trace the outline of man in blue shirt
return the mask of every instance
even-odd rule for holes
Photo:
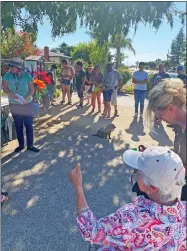
[[[165,72],[165,69],[164,64],[160,64],[158,68],[158,73],[154,74],[154,75],[151,81],[151,88],[153,88],[155,86],[164,79],[166,78],[170,78],[169,74]]]
[[[113,65],[112,63],[108,63],[106,66],[106,73],[103,78],[103,92],[104,106],[104,110],[103,115],[105,118],[110,119],[111,107],[111,103],[114,107],[115,111],[114,116],[119,116],[117,109],[117,90],[123,78],[122,77],[119,72],[114,69],[113,70]]]
[[[134,84],[134,89],[135,107],[135,117],[139,116],[138,115],[138,108],[140,102],[140,118],[142,119],[143,117],[144,103],[146,95],[147,90],[148,74],[145,70],[144,72],[144,65],[146,65],[142,62],[140,62],[139,65],[139,70],[135,72],[134,72],[133,76],[133,80],[132,81]]]

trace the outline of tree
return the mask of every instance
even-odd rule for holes
[[[181,28],[179,32],[175,38],[172,41],[170,49],[170,53],[169,58],[173,65],[177,65],[181,63],[179,62],[184,62],[186,58],[186,38],[183,31],[183,28]]]
[[[29,33],[21,31],[17,32],[13,29],[7,29],[6,31],[2,31],[1,38],[1,54],[2,58],[5,58],[20,57],[23,59],[30,55],[39,55],[40,51],[39,50],[36,46],[33,41],[33,37],[31,33]]]
[[[135,54],[135,51],[132,45],[132,40],[129,38],[124,37],[126,36],[119,34],[121,33],[118,33],[116,34],[111,38],[110,45],[111,48],[115,48],[116,52],[116,58],[115,56],[116,64],[116,68],[118,69],[121,65],[123,58],[122,54],[122,50],[126,49],[134,53],[132,54]]]
[[[166,1],[162,2],[101,2],[97,1],[93,2],[58,2],[54,1],[48,2],[31,2],[27,1],[17,2],[11,2],[3,1],[1,4],[2,14],[1,19],[2,29],[4,30],[8,28],[14,28],[15,25],[19,25],[22,30],[30,32],[38,30],[38,24],[42,22],[44,16],[48,18],[52,26],[52,36],[55,37],[74,32],[77,27],[77,19],[80,18],[80,25],[84,26],[90,30],[97,29],[102,35],[104,42],[108,41],[109,37],[120,32],[126,36],[129,30],[133,28],[136,31],[138,24],[142,23],[151,25],[153,28],[158,29],[165,18],[169,22],[172,27],[173,23],[173,17],[174,13],[173,9],[174,3]]]
[[[57,49],[59,52],[63,53],[68,56],[71,56],[71,54],[75,47],[74,46],[70,46],[68,45],[64,42],[60,44]]]
[[[71,55],[73,60],[77,60],[81,59],[88,63],[88,64],[90,63],[94,65],[98,64],[101,65],[102,70],[104,66],[107,63],[108,59],[109,55],[110,56],[108,47],[106,43],[101,46],[98,46],[97,41],[92,41],[88,43],[80,43],[76,46]]]
[[[90,48],[89,44],[85,43],[79,43],[74,49],[71,54],[72,59],[75,60],[80,59],[78,58],[85,60],[83,61],[89,62],[89,58]]]

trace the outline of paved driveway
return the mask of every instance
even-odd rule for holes
[[[129,169],[123,164],[121,156],[128,143],[132,148],[141,143],[147,145],[172,145],[173,134],[170,128],[164,129],[158,133],[156,131],[154,140],[149,134],[150,130],[141,122],[133,120],[133,96],[121,96],[119,99],[119,107],[120,117],[113,120],[117,127],[110,142],[96,137],[91,136],[99,127],[109,123],[98,116],[98,112],[91,115],[91,107],[86,107],[82,110],[76,110],[74,105],[70,107],[58,105],[55,109],[53,116],[48,115],[41,118],[40,122],[35,124],[35,131],[36,145],[41,148],[41,152],[37,154],[25,152],[18,154],[10,154],[16,145],[16,141],[11,142],[7,146],[3,148],[2,157],[2,188],[9,190],[9,202],[3,205],[2,214],[2,251],[84,251],[88,250],[88,245],[82,241],[80,234],[77,231],[75,223],[75,207],[74,192],[67,176],[69,171],[74,167],[76,162],[80,162],[82,166],[85,191],[89,206],[91,207],[97,217],[101,217],[113,212],[123,204],[131,201],[136,196],[131,193],[131,186],[129,181],[130,173]],[[77,101],[76,94],[73,100]]]

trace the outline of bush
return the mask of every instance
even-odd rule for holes
[[[151,82],[154,75],[155,74],[150,74],[149,77],[147,85],[147,93],[148,95],[151,89]]]
[[[60,97],[60,90],[56,89],[56,91],[54,93],[54,97],[56,98]]]
[[[132,77],[131,73],[128,67],[126,66],[122,66],[119,70],[120,73],[123,79],[122,86],[121,84],[120,89],[129,81]]]
[[[134,84],[128,84],[126,85],[125,85],[123,89],[126,93],[130,94],[134,94]]]

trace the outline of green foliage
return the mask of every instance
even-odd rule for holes
[[[104,69],[104,67],[108,60],[109,50],[107,44],[104,44],[100,46],[96,43],[98,42],[93,42],[89,55],[89,61],[94,65],[95,65],[99,64],[101,67],[103,71]]]
[[[123,50],[128,50],[134,53],[135,56],[135,51],[132,45],[132,40],[129,38],[127,38],[123,35],[119,33],[117,33],[111,37],[110,43],[110,47],[115,49],[116,51],[115,59],[116,63],[116,68],[118,69],[121,65],[122,62],[125,58],[122,53]]]
[[[74,49],[71,55],[73,59],[74,60],[83,62],[84,66],[86,63],[86,68],[90,62],[92,65],[96,65],[97,64],[101,65],[101,68],[105,68],[103,66],[105,65],[108,60],[109,53],[109,49],[107,45],[107,43],[103,44],[102,46],[98,45],[97,40],[96,42],[95,40],[88,43],[79,43]]]
[[[87,62],[89,61],[89,55],[91,47],[88,43],[79,43],[74,49],[71,54],[72,59],[75,60],[79,59],[80,58]]]
[[[172,7],[175,3],[166,1],[162,2],[101,2],[97,1],[93,2],[78,2],[74,1],[68,2],[59,2],[55,1],[47,2],[37,2],[25,1],[11,2],[3,1],[1,4],[1,17],[2,29],[4,30],[15,27],[18,24],[23,31],[33,32],[37,32],[39,23],[42,23],[44,17],[48,18],[52,26],[52,36],[55,37],[70,33],[75,32],[77,27],[77,19],[80,19],[81,26],[84,26],[90,30],[96,29],[102,36],[102,43],[106,42],[111,35],[120,32],[126,36],[131,28],[136,31],[138,24],[142,22],[150,25],[156,29],[160,27],[161,23],[165,19],[169,22],[172,27],[173,23],[173,15],[177,16],[173,11]]]
[[[131,73],[128,67],[126,66],[122,66],[119,70],[120,73],[123,78],[122,86],[120,86],[120,90],[132,77]]]
[[[180,64],[180,62],[184,63],[186,59],[186,38],[182,27],[177,35],[172,41],[170,49],[170,55],[168,57],[172,64],[172,65],[176,66],[176,65]]]
[[[56,48],[51,49],[52,52],[59,52],[64,54],[68,56],[71,56],[71,54],[73,51],[75,47],[74,46],[70,46],[64,42],[62,43]]]
[[[151,82],[154,75],[155,74],[149,74],[149,77],[147,85],[147,93],[149,93],[151,89]]]
[[[134,92],[134,84],[128,84],[123,87],[123,91],[124,91],[129,94],[133,94]]]

